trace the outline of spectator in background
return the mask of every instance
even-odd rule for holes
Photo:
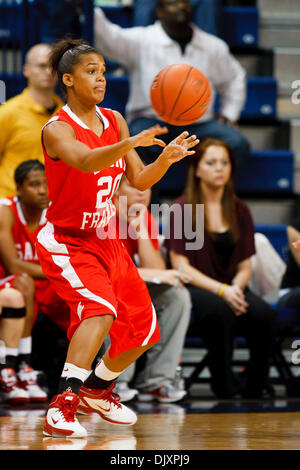
[[[220,21],[222,4],[222,0],[191,0],[192,9],[192,17],[193,21],[199,28],[208,33],[218,36],[220,32]],[[146,26],[154,23],[156,19],[156,14],[157,0],[134,0],[133,19],[133,26]],[[170,0],[171,4],[174,0]]]
[[[165,241],[169,251],[171,264],[174,270],[183,265],[185,271],[192,279],[188,288],[191,293],[194,317],[189,334],[197,335],[197,329],[204,340],[209,353],[209,363],[212,390],[218,398],[233,398],[238,392],[248,398],[260,398],[268,385],[269,363],[276,330],[276,313],[266,302],[251,291],[248,286],[252,271],[251,256],[255,253],[254,230],[251,214],[246,204],[235,196],[233,179],[234,161],[231,149],[226,143],[215,139],[207,139],[196,147],[196,153],[190,160],[187,182],[184,194],[177,202],[182,209],[179,221],[171,212],[170,239]],[[245,335],[250,352],[250,357],[247,367],[245,384],[239,384],[232,371],[232,358],[235,336],[239,334]],[[186,204],[192,204],[192,209],[190,219],[193,223],[193,230],[199,237],[202,229],[204,236],[203,248],[199,249],[188,248],[187,243],[193,241],[183,237],[175,239],[174,232],[175,224],[186,222],[187,210]],[[204,227],[197,224],[196,209],[198,204],[204,204]]]
[[[35,245],[37,234],[46,222],[45,213],[49,203],[45,176],[44,165],[37,160],[29,160],[22,162],[15,170],[15,181],[17,188],[17,197],[0,199],[0,252],[2,276],[26,274],[25,280],[32,283],[32,296],[30,296],[30,303],[27,302],[26,320],[21,340],[24,344],[22,357],[19,357],[18,376],[23,383],[32,401],[45,401],[47,397],[45,392],[35,382],[36,374],[32,367],[32,330],[38,311],[47,315],[60,327],[66,331],[69,318],[69,309],[53,290],[43,273],[36,254]],[[15,282],[19,282],[22,277],[18,278]],[[43,350],[39,354],[43,357]]]
[[[287,263],[285,272],[283,276],[279,292],[278,306],[284,308],[294,308],[300,310],[300,250],[299,252],[300,244],[300,220],[297,219],[287,226],[287,233],[289,249],[287,255]]]
[[[249,154],[249,145],[247,140],[239,131],[236,126],[245,102],[246,90],[245,71],[230,53],[227,44],[220,39],[203,31],[191,23],[192,8],[189,0],[159,0],[157,11],[158,20],[154,25],[132,28],[122,28],[108,20],[100,8],[95,8],[95,44],[104,57],[119,63],[124,66],[130,77],[130,92],[126,110],[131,134],[135,134],[148,127],[160,122],[150,103],[150,86],[153,79],[158,72],[166,66],[175,63],[187,63],[199,68],[209,79],[212,91],[212,100],[210,108],[202,118],[195,124],[183,127],[167,125],[169,132],[163,139],[167,142],[184,129],[197,135],[200,140],[206,137],[212,137],[220,139],[226,142],[232,147],[238,167],[246,160]],[[155,160],[156,147],[139,150],[141,157],[146,164],[150,163]],[[214,112],[214,105],[216,93],[220,95],[220,110],[217,117]]]
[[[54,90],[56,83],[56,78],[49,65],[49,54],[51,50],[51,46],[44,44],[39,44],[34,46],[27,52],[23,72],[28,82],[28,87],[24,89],[22,93],[10,99],[0,107],[0,197],[10,197],[15,195],[16,189],[14,179],[14,172],[16,168],[21,162],[30,158],[37,159],[42,162],[44,158],[42,153],[41,140],[41,129],[51,116],[56,113],[63,103],[58,96],[54,94]]]
[[[151,190],[140,191],[132,186],[124,175],[115,196],[115,201],[117,212],[117,232],[132,258],[136,259],[139,273],[145,281],[158,317],[158,323],[161,333],[161,340],[146,352],[142,369],[135,376],[133,382],[138,391],[138,399],[142,401],[150,401],[155,399],[164,402],[175,402],[181,400],[186,394],[185,390],[176,388],[174,381],[176,370],[181,358],[185,337],[190,318],[191,304],[189,293],[183,284],[188,281],[189,277],[175,270],[167,269],[159,245],[159,231],[156,221],[147,208],[150,202]],[[134,396],[134,391],[128,388],[128,384],[133,378],[134,366],[126,370],[119,378],[117,382],[117,392],[123,401]]]

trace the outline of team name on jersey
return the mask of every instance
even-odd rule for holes
[[[16,243],[15,246],[18,253],[18,255],[21,260],[28,261],[38,261],[38,257],[36,252],[34,248],[33,250],[32,244],[28,241],[26,241],[23,246],[19,243]]]
[[[80,228],[81,230],[90,229],[95,229],[106,226],[111,218],[116,214],[116,209],[112,200],[113,195],[118,188],[121,180],[124,173],[120,172],[114,177],[110,175],[101,175],[97,182],[98,190],[96,197],[96,207],[94,212],[86,212],[86,211],[82,213],[82,222]],[[118,164],[121,160],[120,160],[114,164]],[[96,174],[100,172],[94,172]]]
[[[108,204],[104,211],[97,210],[99,211],[96,212],[90,213],[92,212],[83,212],[82,220],[82,224],[80,228],[81,230],[88,229],[95,229],[106,226],[111,218],[116,214],[116,209],[114,205],[112,204]]]
[[[110,166],[109,168],[119,168],[123,170],[124,171],[125,171],[126,165],[125,160],[122,158],[121,157],[118,161],[111,165]],[[94,173],[95,175],[99,173],[101,171],[95,171]]]

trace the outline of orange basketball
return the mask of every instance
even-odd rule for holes
[[[152,82],[150,89],[150,97],[152,106],[160,118],[170,124],[180,126],[188,125],[193,123],[203,116],[207,110],[211,99],[211,94],[209,82],[205,75],[199,70],[191,65],[183,64],[172,64],[161,70],[155,77]]]

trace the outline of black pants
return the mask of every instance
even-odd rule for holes
[[[278,306],[282,308],[289,308],[300,309],[300,287],[292,287],[290,291],[281,297],[278,301]]]
[[[246,300],[249,305],[247,313],[237,317],[222,297],[203,289],[192,286],[188,286],[192,298],[193,312],[192,320],[188,334],[192,336],[202,336],[209,353],[209,365],[211,377],[211,387],[217,398],[231,398],[238,392],[249,398],[259,398],[268,382],[271,352],[276,333],[276,311],[269,306],[265,301],[246,288],[244,293]],[[250,358],[247,366],[245,383],[243,388],[236,379],[232,370],[232,360],[235,336],[245,336],[250,353]]]

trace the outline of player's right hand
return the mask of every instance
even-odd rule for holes
[[[156,135],[160,135],[165,134],[168,132],[168,128],[166,126],[162,127],[160,125],[156,125],[154,126],[142,131],[136,135],[131,138],[134,140],[134,146],[137,147],[142,146],[140,147],[145,147],[154,145],[158,145],[162,147],[166,147],[166,143],[161,140],[156,138]]]

